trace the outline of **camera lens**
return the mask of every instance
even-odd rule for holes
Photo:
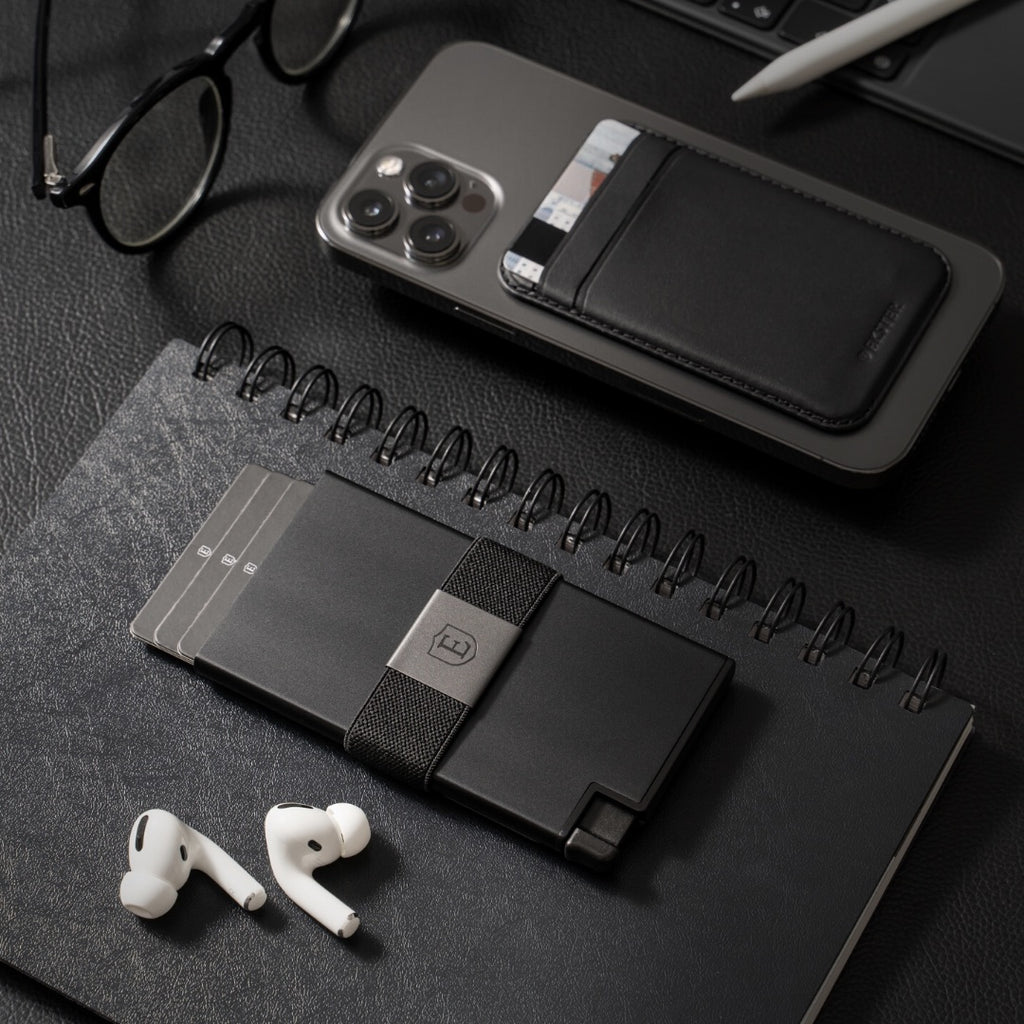
[[[345,205],[343,213],[346,224],[350,229],[360,234],[371,236],[383,234],[391,228],[397,218],[396,204],[392,198],[380,190],[368,189],[354,194]]]
[[[442,217],[426,216],[418,219],[410,226],[406,239],[406,252],[412,259],[428,263],[442,263],[452,258],[457,252],[459,245],[458,233],[452,223]]]
[[[439,207],[451,202],[458,190],[458,179],[453,169],[444,163],[437,161],[427,161],[418,164],[410,170],[406,183],[406,191],[412,202],[425,207]]]

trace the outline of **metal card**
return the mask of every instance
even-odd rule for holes
[[[220,543],[155,631],[157,646],[179,657],[178,643],[203,610],[213,594],[230,570],[244,555],[244,551],[285,492],[291,482],[290,478],[281,474],[268,472],[253,494],[241,509]]]
[[[268,475],[268,471],[260,466],[249,464],[240,471],[186,548],[174,563],[157,588],[129,626],[132,635],[151,645],[159,647],[172,654],[176,653],[174,647],[168,648],[158,641],[157,634],[161,625],[175,607],[198,574],[219,549],[232,525]]]
[[[239,596],[255,575],[260,565],[287,529],[312,490],[312,485],[299,481],[289,481],[287,488],[266,516],[254,535],[224,576],[177,644],[177,654],[191,665],[202,646],[228,614]]]

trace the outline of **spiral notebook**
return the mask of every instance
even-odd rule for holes
[[[384,410],[381,394],[363,385],[340,403],[335,375],[316,366],[286,390],[270,383],[275,367],[290,385],[297,374],[288,352],[275,346],[235,367],[227,358],[238,332],[214,334],[200,352],[179,340],[169,344],[19,541],[0,571],[2,663],[5,833],[0,859],[0,958],[111,1019],[121,1021],[336,1019],[340,998],[351,1021],[622,1021],[813,1021],[971,731],[972,708],[938,687],[945,659],[936,653],[917,671],[903,669],[901,633],[890,628],[863,652],[849,648],[852,608],[818,609],[797,580],[759,582],[752,561],[739,556],[714,580],[702,577],[700,535],[661,539],[655,514],[644,509],[609,537],[610,498],[600,489],[571,497],[553,469],[520,484],[511,447],[477,459],[465,430],[431,432],[421,409]],[[462,807],[392,780],[349,756],[334,739],[200,677],[190,665],[141,645],[127,629],[244,466],[252,464],[306,487],[326,473],[469,538],[493,542],[555,570],[568,585],[735,661],[735,676],[666,787],[650,822],[629,836],[628,849],[610,875],[596,875]],[[320,875],[363,919],[358,939],[344,944],[297,911],[271,882],[261,822],[268,806],[283,800],[359,803],[375,833],[366,852]],[[146,807],[165,807],[217,840],[268,887],[268,906],[248,916],[195,873],[170,914],[141,923],[117,903],[130,823]],[[366,528],[355,515],[346,525],[357,539]]]

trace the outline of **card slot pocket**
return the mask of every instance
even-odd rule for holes
[[[827,430],[848,430],[867,422],[945,295],[950,274],[947,259],[933,247],[810,195],[647,131],[632,144],[548,262],[534,298],[591,327]]]
[[[650,133],[642,133],[628,148],[587,205],[574,225],[554,251],[543,272],[540,285],[545,296],[569,309],[575,308],[578,290],[594,266],[630,217],[637,203],[641,201],[659,172],[677,148],[675,143]]]

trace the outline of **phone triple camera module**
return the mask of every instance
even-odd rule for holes
[[[369,236],[378,236],[388,231],[397,219],[397,207],[393,199],[382,191],[374,189],[365,189],[354,194],[345,205],[344,218],[348,227],[357,233]]]
[[[442,263],[450,259],[457,253],[459,245],[458,233],[451,222],[439,216],[424,216],[413,222],[408,231],[405,241],[407,254],[412,259],[431,264]]]
[[[385,258],[412,262],[425,273],[440,272],[463,257],[484,231],[497,208],[496,186],[482,170],[461,164],[457,160],[408,145],[392,146],[367,156],[352,175],[352,180],[338,198],[332,214],[349,234],[362,237],[365,251],[387,254]]]
[[[415,204],[429,208],[437,208],[449,204],[457,193],[459,186],[458,178],[451,167],[441,161],[426,161],[418,164],[409,171],[405,185],[408,197]]]

